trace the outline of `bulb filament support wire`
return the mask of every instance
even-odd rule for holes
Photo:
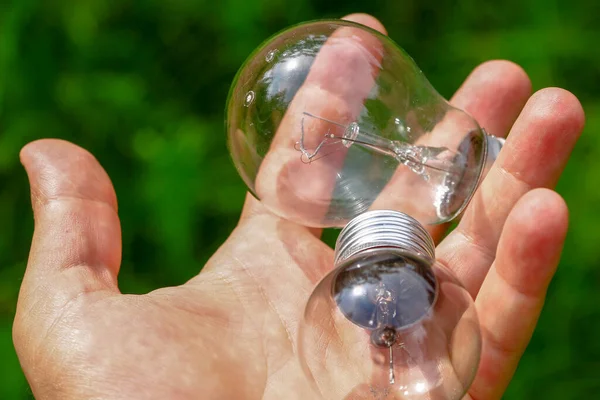
[[[389,380],[390,384],[394,384],[395,382],[394,366],[393,351],[393,346],[390,346],[389,349]]]
[[[308,164],[348,147],[353,144],[358,144],[377,153],[393,157],[400,163],[409,167],[412,171],[421,175],[426,179],[428,178],[425,168],[446,173],[455,173],[453,165],[446,165],[441,168],[427,161],[435,160],[428,153],[435,148],[438,153],[448,149],[417,146],[402,142],[390,140],[361,130],[356,122],[346,125],[316,115],[305,111],[301,120],[301,132],[300,139],[295,145],[295,149],[301,153],[301,159],[303,163]],[[305,143],[306,132],[305,121],[307,117],[322,121],[344,130],[343,136],[333,134],[330,127],[320,142],[312,151],[308,150]],[[334,145],[338,145],[338,147],[330,151],[323,153],[325,149]]]

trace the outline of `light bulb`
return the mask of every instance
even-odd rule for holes
[[[406,212],[423,223],[432,224],[451,220],[462,210],[472,196],[484,168],[489,138],[471,116],[453,107],[437,93],[409,56],[389,38],[367,27],[349,21],[331,20],[305,23],[290,28],[274,36],[259,46],[243,65],[232,84],[227,103],[227,127],[229,148],[235,165],[251,192],[276,214],[306,226],[323,227],[343,226],[352,218],[369,209],[392,208]],[[493,149],[498,149],[502,142],[494,142]]]
[[[353,220],[340,232],[335,251],[335,269],[320,281],[308,300],[298,336],[298,352],[303,369],[317,392],[325,399],[431,399],[458,400],[463,398],[474,378],[478,366],[481,347],[481,338],[475,305],[470,295],[449,270],[435,261],[433,240],[419,222],[403,213],[386,210],[367,211]]]

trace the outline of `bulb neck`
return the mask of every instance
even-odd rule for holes
[[[432,260],[435,258],[435,245],[430,235],[418,221],[404,213],[390,210],[376,210],[363,213],[350,221],[341,232],[335,245],[334,263],[336,267],[347,259],[361,252],[375,248],[384,247],[401,249]]]

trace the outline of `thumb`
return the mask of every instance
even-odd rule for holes
[[[16,348],[20,356],[31,347],[34,337],[44,337],[45,333],[75,300],[85,301],[98,296],[118,294],[117,277],[121,255],[120,223],[118,218],[116,196],[109,178],[97,161],[90,153],[75,145],[61,140],[41,140],[28,145],[21,151],[21,160],[29,177],[35,224],[35,228],[27,268],[20,292],[13,333]]]

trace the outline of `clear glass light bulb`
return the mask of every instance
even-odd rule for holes
[[[342,231],[336,244],[335,259],[336,268],[320,281],[309,298],[299,330],[298,343],[300,361],[305,372],[317,392],[325,399],[431,399],[458,400],[463,398],[474,378],[478,366],[481,348],[481,337],[475,305],[470,295],[451,272],[434,260],[434,245],[432,239],[420,223],[403,213],[386,210],[368,211],[351,221]]]
[[[397,209],[408,213],[423,223],[432,224],[449,221],[461,211],[472,196],[484,169],[489,138],[472,117],[451,105],[437,93],[410,57],[389,38],[365,26],[343,20],[330,20],[304,23],[290,28],[272,37],[258,47],[241,68],[232,84],[227,103],[227,126],[229,149],[237,169],[252,193],[276,214],[306,226],[323,227],[343,226],[352,218],[369,209]],[[502,143],[495,141],[491,148],[498,150]]]

